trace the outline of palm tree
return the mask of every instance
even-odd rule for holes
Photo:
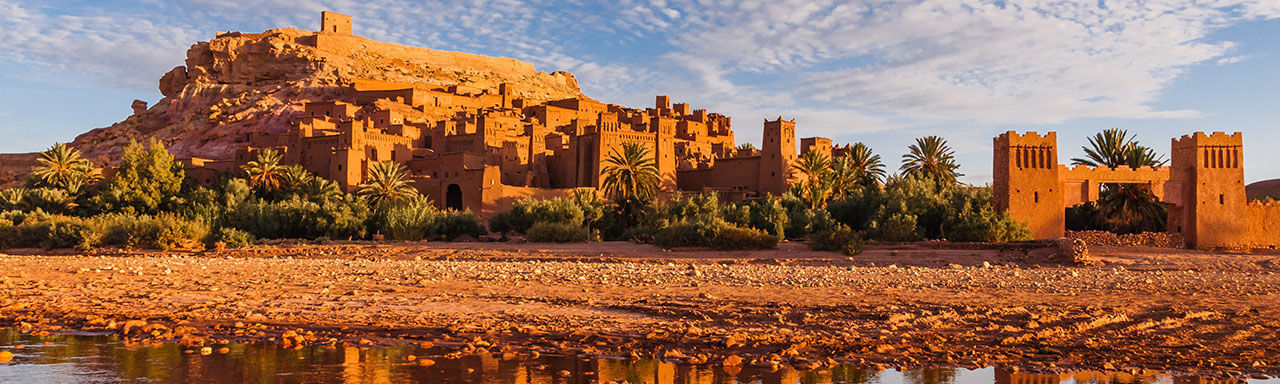
[[[638,143],[624,143],[621,153],[615,148],[605,160],[606,166],[601,170],[604,177],[602,185],[606,195],[618,201],[634,202],[648,200],[655,195],[661,180],[655,161],[649,149]]]
[[[848,156],[850,169],[855,170],[858,184],[864,186],[879,185],[887,175],[880,155],[874,154],[870,148],[861,142],[854,144]]]
[[[277,150],[267,148],[258,152],[256,160],[251,161],[240,167],[246,173],[250,187],[257,189],[264,193],[270,193],[279,189],[282,185],[284,177],[285,167],[280,164],[282,156]]]
[[[281,188],[285,190],[296,191],[309,182],[315,177],[303,167],[300,165],[285,166],[281,176]]]
[[[743,142],[745,143],[739,144],[736,148],[736,152],[741,155],[748,155],[757,149],[753,144],[748,142]]]
[[[1072,159],[1073,165],[1083,165],[1091,167],[1103,166],[1113,168],[1123,166],[1138,167],[1163,165],[1168,162],[1163,157],[1156,154],[1154,150],[1139,144],[1134,136],[1130,136],[1126,130],[1115,128],[1109,128],[1088,139],[1090,145],[1082,148],[1086,157]]]
[[[402,164],[388,161],[375,163],[370,167],[367,182],[358,186],[356,193],[365,198],[376,207],[380,207],[385,203],[390,203],[407,199],[419,194],[417,190],[409,183],[407,170]]]
[[[28,190],[24,188],[7,188],[9,189],[0,190],[0,210],[7,210],[18,209],[23,202],[25,196],[28,192]]]
[[[319,201],[328,200],[342,195],[342,192],[338,184],[332,181],[319,177],[312,176],[306,180],[304,184],[296,187],[295,193],[303,198],[314,201]]]
[[[1115,232],[1164,231],[1167,218],[1167,209],[1147,184],[1128,184],[1104,183],[1096,205],[1098,209],[1093,221],[1097,227]],[[1072,164],[1093,167],[1105,167],[1114,168],[1124,166],[1135,168],[1147,166],[1161,166],[1166,164],[1167,160],[1152,149],[1139,144],[1134,136],[1130,136],[1126,130],[1111,128],[1096,134],[1088,140],[1090,145],[1082,147],[1086,157],[1072,159]]]
[[[901,170],[905,176],[910,176],[920,178],[927,178],[943,184],[953,184],[961,174],[956,171],[959,167],[954,158],[954,152],[948,145],[945,139],[937,136],[927,136],[922,138],[917,138],[915,144],[909,146],[909,153],[903,156]]]
[[[67,189],[68,186],[74,187],[77,192],[83,185],[100,178],[100,171],[94,168],[91,162],[83,158],[78,150],[61,143],[57,143],[46,151],[37,159],[38,165],[33,168],[33,174],[45,185],[57,188]]]
[[[808,151],[798,157],[792,165],[793,174],[803,176],[804,197],[809,203],[811,208],[815,209],[824,205],[831,185],[829,180],[831,161],[827,155],[817,151]]]
[[[831,159],[830,170],[827,174],[827,182],[831,189],[832,198],[838,200],[844,199],[849,193],[852,190],[858,186],[858,170],[854,167],[851,157],[846,155]]]

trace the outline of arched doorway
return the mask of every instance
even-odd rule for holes
[[[446,208],[458,210],[463,210],[462,195],[461,187],[457,184],[451,184],[447,186],[445,202]]]

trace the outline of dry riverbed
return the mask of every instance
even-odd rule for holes
[[[1093,248],[1094,266],[1070,266],[1048,262],[1043,249],[947,249],[928,244],[875,246],[856,257],[807,250],[802,244],[785,243],[777,250],[755,252],[665,251],[646,245],[611,243],[557,245],[488,243],[277,245],[192,254],[107,251],[92,256],[16,250],[0,256],[0,323],[32,332],[121,332],[133,342],[181,342],[194,352],[232,340],[273,342],[288,348],[304,345],[422,343],[451,348],[452,354],[483,353],[506,354],[561,353],[655,357],[694,363],[815,368],[839,361],[879,367],[954,366],[999,366],[1033,370],[1153,370],[1233,376],[1280,373],[1280,254],[1218,254],[1159,248]]]

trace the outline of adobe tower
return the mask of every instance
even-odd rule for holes
[[[765,120],[763,127],[762,145],[759,172],[760,193],[769,193],[777,196],[786,192],[788,188],[787,182],[791,164],[796,159],[795,120],[786,121],[779,117],[773,121]]]
[[[1055,238],[1063,236],[1065,227],[1065,214],[1063,204],[1063,193],[1060,185],[1056,133],[1051,132],[1044,136],[1031,132],[1021,135],[1009,130],[994,139],[993,188],[994,205],[996,210],[1009,213],[1012,217],[1026,221],[1034,238]]]
[[[1191,247],[1200,248],[1235,247],[1248,246],[1245,234],[1249,233],[1247,206],[1241,155],[1243,142],[1241,133],[1227,134],[1219,132],[1208,135],[1199,132],[1172,139],[1172,170],[1171,179],[1182,194],[1181,207],[1170,210],[1171,223],[1182,228],[1169,228],[1175,231],[1181,231]]]

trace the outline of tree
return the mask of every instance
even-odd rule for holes
[[[100,179],[101,173],[99,169],[95,168],[91,162],[83,158],[78,150],[63,143],[57,143],[47,151],[41,153],[37,160],[38,164],[31,170],[43,186],[63,189],[75,194],[86,184]]]
[[[140,214],[156,214],[169,206],[180,192],[185,175],[183,168],[157,139],[152,138],[146,147],[132,140],[124,149],[121,162],[108,186],[99,199],[94,200],[97,209],[104,212],[119,210]]]
[[[240,167],[246,174],[250,187],[255,189],[264,194],[270,194],[275,192],[283,185],[284,177],[285,167],[280,164],[282,156],[277,150],[267,148],[258,152],[256,159],[248,162],[244,165]]]
[[[606,166],[602,171],[604,178],[602,185],[607,196],[619,201],[628,200],[646,200],[653,197],[657,192],[660,181],[660,176],[651,152],[641,144],[635,143],[627,143],[622,146],[620,153],[616,147],[605,161]]]
[[[736,151],[740,154],[749,154],[758,149],[751,143],[745,142],[738,145]]]
[[[921,138],[917,138],[915,144],[909,145],[909,152],[903,156],[901,170],[905,176],[931,179],[941,184],[954,184],[959,176],[964,176],[956,171],[959,166],[955,161],[954,152],[948,145],[945,139],[937,136],[928,136]]]
[[[800,181],[804,187],[801,191],[805,200],[809,203],[811,209],[816,209],[824,205],[830,191],[830,184],[831,160],[827,155],[817,151],[808,151],[798,157],[791,167],[794,173],[805,178]]]
[[[656,195],[661,179],[655,160],[649,150],[641,144],[635,143],[624,143],[620,153],[616,147],[605,160],[606,166],[602,169],[603,179],[602,186],[607,196],[617,202],[624,227],[629,227],[640,213],[640,209]]]
[[[363,197],[375,207],[380,207],[384,204],[396,202],[418,195],[418,191],[409,183],[407,170],[402,164],[388,161],[375,163],[370,167],[366,183],[357,186],[356,194]]]
[[[859,142],[854,144],[848,156],[849,160],[848,167],[854,171],[857,184],[863,186],[872,186],[881,184],[886,175],[886,172],[880,155],[874,154],[870,148],[863,143]]]
[[[1086,157],[1072,159],[1073,165],[1083,165],[1091,167],[1103,166],[1113,168],[1124,166],[1136,167],[1149,166],[1161,166],[1168,162],[1162,156],[1158,156],[1153,149],[1140,145],[1134,136],[1130,136],[1126,130],[1111,128],[1096,134],[1088,140],[1090,145],[1082,148]]]
[[[1147,184],[1130,184],[1104,183],[1096,205],[1097,209],[1092,221],[1097,228],[1115,232],[1127,233],[1149,231],[1164,231],[1167,223],[1167,209]],[[1130,136],[1126,130],[1111,128],[1096,134],[1088,140],[1090,145],[1082,147],[1085,157],[1072,159],[1073,164],[1094,167],[1105,167],[1114,168],[1124,166],[1135,168],[1149,166],[1161,166],[1167,163],[1166,159],[1150,148],[1140,145],[1134,136]]]

